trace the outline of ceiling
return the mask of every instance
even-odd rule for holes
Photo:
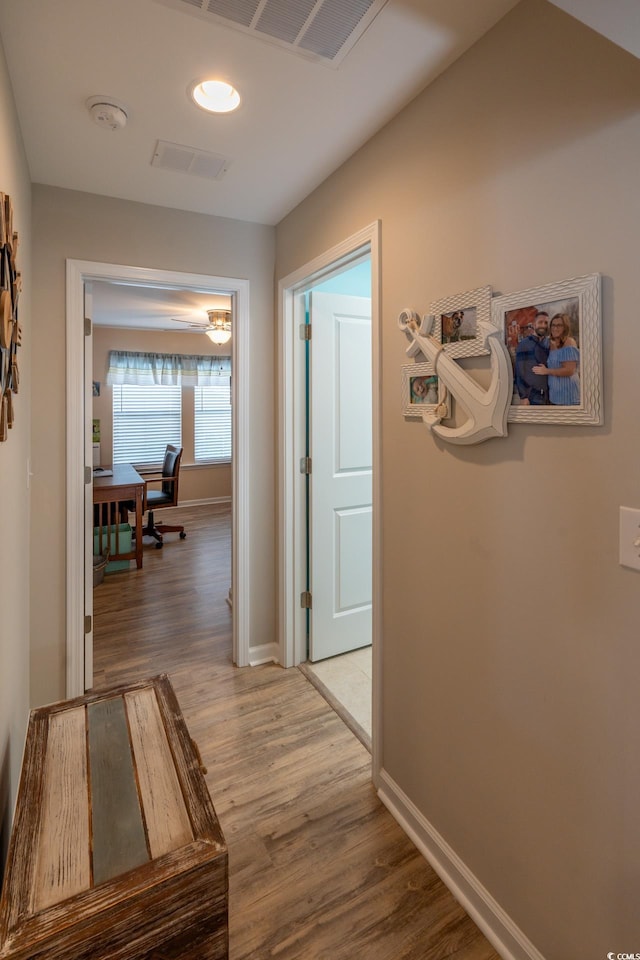
[[[186,210],[274,225],[516,4],[515,0],[111,0],[0,0],[0,27],[32,182]],[[173,317],[203,317],[206,307],[229,307],[229,300],[187,291],[165,291],[103,282],[94,288],[94,320],[101,325],[193,331]],[[265,34],[264,22],[287,10],[281,25],[290,27],[299,11],[312,11],[307,24],[321,8],[333,37],[343,28],[346,8],[364,10],[362,35],[356,29],[330,63]],[[633,0],[551,0],[636,55],[640,54],[640,2]],[[242,94],[241,107],[232,114],[213,116],[196,109],[188,97],[189,84],[206,77],[230,80]],[[160,140],[222,158],[223,174],[216,179],[152,165]],[[94,124],[86,100],[99,96],[125,106],[127,126],[115,131]],[[248,29],[228,19],[251,21]]]
[[[167,331],[185,333],[199,333],[198,328],[191,325],[200,324],[205,329],[208,323],[206,309],[231,309],[231,301],[228,295],[207,294],[191,290],[159,288],[132,284],[92,280],[93,321],[96,326],[117,327],[140,330]]]
[[[256,8],[256,18],[267,5],[277,12],[287,0],[1,0],[0,26],[32,182],[265,224],[276,224],[424,87],[515,6],[517,0],[387,0],[337,66],[315,61],[258,33],[245,33],[227,19],[219,20],[199,9],[209,3],[233,16]],[[212,179],[150,165],[159,140],[224,157],[229,163],[221,179]],[[189,100],[188,89],[193,80],[220,78],[232,82],[242,94],[242,105],[234,113],[216,116],[202,112]],[[93,123],[86,100],[99,95],[126,106],[127,127],[113,131]],[[348,5],[367,6],[366,0],[293,0],[292,9],[325,6],[337,26]]]

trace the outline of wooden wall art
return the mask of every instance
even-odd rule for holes
[[[18,301],[22,286],[21,275],[17,268],[18,233],[13,229],[13,210],[11,198],[8,194],[0,193],[0,441],[5,441],[14,421],[13,395],[18,393],[19,377],[17,351],[21,343],[22,332],[18,318]]]

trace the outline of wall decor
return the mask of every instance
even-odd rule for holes
[[[433,317],[432,328],[432,336],[442,344],[449,355],[456,358],[462,358],[488,354],[490,350],[486,347],[482,324],[491,323],[491,286],[485,286],[470,291],[434,301],[429,308],[428,316]]]
[[[509,355],[503,337],[502,330],[491,322],[490,299],[490,287],[485,287],[458,296],[435,302],[436,313],[420,319],[414,310],[402,310],[397,323],[410,341],[406,353],[411,357],[423,356],[427,362],[425,373],[436,375],[443,393],[437,407],[427,406],[420,417],[430,430],[443,439],[455,444],[474,444],[494,437],[507,435],[507,412],[512,394],[512,374]],[[482,387],[457,361],[462,358],[490,354],[491,361],[491,378],[488,388]],[[449,340],[451,327],[444,322],[453,318],[454,313],[473,308],[473,334],[468,340],[456,341]],[[449,401],[451,396],[466,415],[466,420],[458,427],[443,426],[440,421],[450,416]],[[413,416],[420,415],[415,404],[408,415]],[[411,381],[411,364],[408,371],[402,378]],[[406,409],[406,395],[403,387],[403,413]]]
[[[13,425],[14,419],[13,395],[18,393],[19,387],[18,348],[21,344],[22,332],[18,318],[18,301],[22,286],[22,279],[17,267],[18,233],[13,230],[13,210],[11,198],[8,194],[0,193],[0,442],[7,439],[8,431]]]
[[[504,342],[508,351],[513,378],[513,391],[508,412],[508,422],[528,422],[573,425],[601,425],[603,421],[601,310],[601,278],[598,273],[525,290],[494,298],[492,302],[492,317],[494,325],[502,330]]]
[[[446,390],[436,375],[433,364],[427,363],[405,364],[402,368],[402,402],[403,414],[408,417],[417,417],[422,419],[426,412],[434,413],[438,405],[446,401]]]

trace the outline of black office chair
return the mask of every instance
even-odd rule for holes
[[[148,511],[147,523],[142,532],[142,536],[150,536],[157,541],[155,545],[158,550],[163,547],[163,533],[178,532],[181,539],[186,539],[186,534],[182,525],[154,524],[154,510],[178,505],[178,491],[180,464],[183,450],[170,444],[167,445],[161,474],[155,475],[145,475],[145,507]],[[162,487],[158,490],[149,489],[149,484],[160,483]]]

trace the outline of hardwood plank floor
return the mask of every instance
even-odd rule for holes
[[[228,505],[207,505],[162,512],[185,524],[187,540],[168,534],[163,550],[145,547],[143,569],[111,574],[94,591],[94,683],[97,688],[168,672],[208,773],[207,783],[230,850],[230,958],[239,960],[498,960],[498,955],[440,881],[377,798],[371,782],[370,754],[300,671],[273,665],[236,669],[231,660],[231,612],[226,601],[230,574],[231,523]]]

